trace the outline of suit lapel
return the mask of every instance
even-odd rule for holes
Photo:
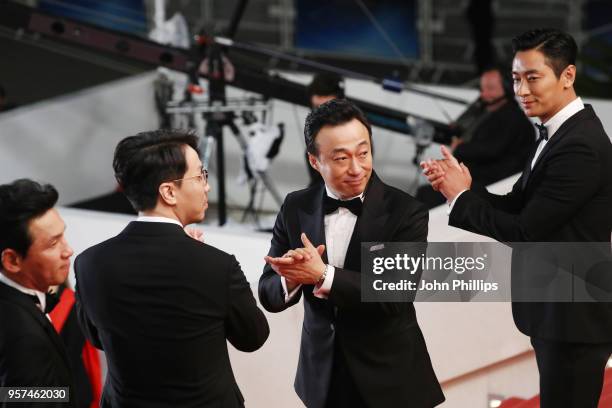
[[[326,242],[324,226],[323,199],[325,192],[324,184],[322,182],[319,187],[313,190],[313,198],[304,200],[305,206],[298,208],[298,217],[301,230],[300,232],[304,232],[313,244],[315,247]],[[325,251],[322,256],[323,262],[328,263],[327,252]],[[296,247],[303,247],[298,235],[298,242]]]
[[[354,271],[361,271],[361,243],[379,241],[383,239],[383,235],[384,227],[390,215],[385,212],[384,199],[384,186],[381,180],[377,176],[373,171],[371,180],[366,191],[362,214],[358,219],[356,224],[350,241],[345,259],[344,268]]]
[[[533,166],[531,173],[537,170],[538,166],[544,159],[553,147],[555,145],[556,145],[567,132],[568,128],[563,126],[555,133],[554,137],[549,140],[544,147],[541,152]]]
[[[0,284],[0,296],[8,300],[12,303],[16,304],[25,309],[39,325],[41,325],[46,334],[54,345],[65,363],[67,372],[70,372],[70,365],[64,345],[61,338],[55,330],[51,323],[35,304],[27,295],[23,294],[17,290],[9,287],[1,282]]]
[[[584,109],[578,112],[566,120],[550,139],[545,146],[538,157],[532,168],[531,163],[538,146],[528,161],[525,169],[523,173],[523,178],[522,182],[523,190],[525,189],[534,172],[536,172],[541,167],[540,165],[548,154],[570,131],[574,126],[576,124],[591,112],[591,106],[586,105]]]
[[[528,160],[525,164],[525,167],[522,174],[522,190],[525,190],[525,188],[530,177],[531,173],[531,162],[532,162],[538,147],[537,144],[531,155],[530,153]]]

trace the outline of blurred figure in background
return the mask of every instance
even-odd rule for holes
[[[505,80],[499,68],[492,68],[484,71],[480,78],[480,95],[478,100],[459,117],[453,127],[458,133],[452,136],[451,147],[454,156],[469,167],[473,178],[473,188],[482,189],[491,184],[522,171],[529,154],[533,150],[535,143],[535,128],[518,105],[513,95],[510,82]],[[424,185],[417,192],[417,198],[430,208],[443,204],[445,200],[442,194],[433,190],[430,185]]]
[[[344,98],[345,94],[344,87],[344,82],[341,76],[337,74],[324,72],[325,73],[317,73],[307,88],[307,92],[311,109],[315,109],[325,102],[337,98]],[[306,165],[310,177],[309,186],[317,184],[323,181],[321,175],[309,164],[308,153],[305,151]]]

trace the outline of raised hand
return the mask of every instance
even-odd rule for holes
[[[263,258],[272,268],[275,272],[284,277],[289,281],[298,284],[317,284],[325,269],[325,265],[320,257],[326,248],[323,244],[316,247],[311,243],[305,233],[301,233],[301,239],[305,247],[290,250],[281,257],[273,257],[267,256]]]
[[[425,175],[435,191],[441,192],[450,203],[460,192],[470,188],[472,181],[471,175],[468,169],[463,163],[459,163],[458,161],[445,146],[441,146],[441,152],[444,159],[438,160],[429,160],[421,162],[421,166]]]

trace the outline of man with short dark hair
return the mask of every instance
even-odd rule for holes
[[[117,180],[140,216],[118,235],[83,252],[75,261],[77,284],[77,309],[82,327],[93,344],[105,351],[109,369],[101,403],[102,407],[168,407],[243,407],[244,400],[234,378],[228,354],[226,339],[240,351],[254,351],[261,347],[270,333],[266,319],[257,306],[249,285],[234,256],[191,238],[182,230],[185,225],[202,221],[207,207],[208,180],[199,158],[196,135],[179,131],[160,130],[140,134],[123,139],[116,148],[113,164]]]
[[[344,89],[344,82],[341,76],[334,73],[323,72],[315,74],[312,80],[307,87],[307,91],[309,99],[310,105],[313,109],[330,100],[338,98],[344,98],[345,94]]]
[[[296,392],[308,408],[410,407],[432,407],[441,403],[444,398],[433,369],[412,303],[361,303],[361,242],[425,242],[427,237],[428,211],[411,196],[382,182],[372,169],[371,128],[363,114],[355,105],[345,99],[333,99],[313,110],[307,119],[304,132],[310,165],[320,173],[325,182],[288,195],[277,218],[267,262],[259,282],[259,295],[262,305],[270,312],[281,312],[304,298],[304,317],[299,361],[295,384]]]
[[[40,184],[26,179],[22,179],[0,187],[0,387],[69,387],[69,403],[48,403],[44,406],[76,406],[72,374],[64,345],[51,324],[48,314],[58,300],[48,294],[50,286],[59,285],[66,280],[70,266],[70,258],[73,253],[64,236],[65,224],[54,207],[59,195],[53,186]],[[5,406],[0,400],[0,406]]]
[[[555,29],[538,29],[524,33],[513,40],[515,53],[512,70],[514,89],[526,114],[540,119],[537,147],[527,162],[522,175],[509,194],[502,196],[486,193],[479,194],[471,190],[471,178],[468,168],[443,149],[445,160],[421,163],[432,185],[444,195],[450,204],[450,225],[491,237],[501,242],[610,242],[612,227],[612,145],[592,107],[584,104],[575,91],[577,45],[570,35]],[[541,404],[543,408],[563,407],[596,408],[602,388],[605,367],[612,351],[612,303],[599,302],[581,303],[542,303],[513,302],[513,318],[519,330],[530,337],[535,351],[540,377]],[[597,278],[590,282],[586,275],[586,284],[598,289]],[[530,270],[529,274],[542,276],[541,270]],[[513,260],[513,280],[520,271],[515,269]]]

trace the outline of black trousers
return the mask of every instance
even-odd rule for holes
[[[334,359],[332,371],[332,376],[328,395],[326,403],[326,408],[367,408],[354,381],[347,367],[343,354],[336,340],[334,350]]]
[[[561,342],[531,338],[531,342],[534,348],[540,376],[540,408],[596,408],[602,391],[604,374],[606,364],[612,353],[612,343],[594,344]]]

